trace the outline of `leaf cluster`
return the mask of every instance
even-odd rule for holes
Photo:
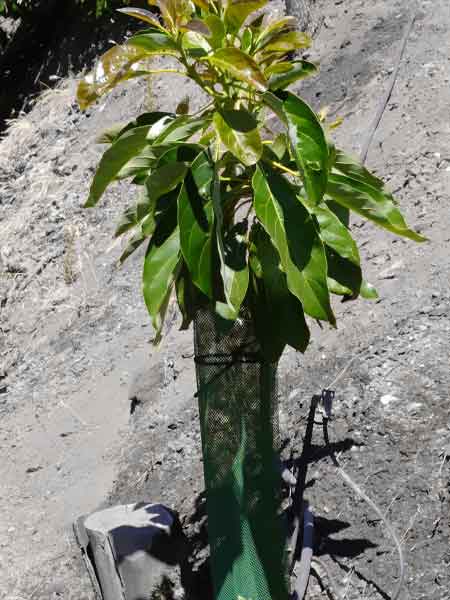
[[[311,45],[307,34],[297,32],[292,16],[266,22],[260,10],[267,0],[151,0],[152,10],[125,8],[120,11],[145,23],[146,29],[108,51],[78,87],[78,101],[83,110],[122,81],[154,72],[148,66],[150,56],[170,56],[178,65],[173,69],[161,69],[195,81],[211,99],[199,112],[190,115],[185,102],[178,112],[153,112],[141,114],[132,122],[103,133],[100,141],[108,145],[94,177],[86,206],[95,206],[110,182],[129,178],[138,190],[135,203],[126,210],[115,234],[130,236],[121,262],[142,244],[146,244],[143,274],[143,295],[159,339],[169,300],[174,293],[183,317],[183,327],[188,327],[198,307],[208,305],[225,319],[235,320],[243,306],[250,310],[266,360],[277,360],[287,344],[303,352],[310,341],[306,317],[336,325],[329,295],[335,294],[348,299],[377,297],[376,291],[362,277],[359,251],[349,229],[350,211],[393,233],[419,242],[425,239],[407,226],[394,199],[377,177],[333,144],[321,119],[301,98],[285,89],[291,84],[316,73],[317,66],[305,60],[291,58],[294,53]]]

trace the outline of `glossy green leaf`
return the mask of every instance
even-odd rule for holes
[[[153,144],[168,144],[172,142],[186,141],[196,133],[207,125],[207,121],[204,117],[194,118],[186,115],[178,116],[165,126],[155,139]]]
[[[426,238],[412,230],[408,227],[396,204],[392,195],[384,191],[349,177],[343,175],[331,174],[328,182],[327,193],[333,200],[368,219],[380,226],[396,234],[418,242],[426,241]]]
[[[117,139],[117,140],[103,155],[91,185],[89,196],[85,206],[90,207],[94,206],[99,200],[109,184],[114,180],[124,165],[140,152],[147,144],[147,135],[149,130],[149,126],[144,126],[130,130]]]
[[[327,179],[329,166],[328,147],[322,127],[316,115],[306,103],[296,96],[288,92],[287,99],[282,103],[288,122],[288,131],[295,158],[302,175],[308,200],[317,204],[322,200],[327,187]]]
[[[118,123],[101,132],[95,140],[96,143],[101,144],[112,144],[120,135],[123,131],[127,124],[125,123]]]
[[[148,197],[154,202],[163,195],[177,188],[179,184],[183,182],[188,170],[186,163],[176,162],[172,162],[170,163],[164,164],[154,171],[148,178],[145,183],[147,191]]]
[[[144,187],[139,194],[137,203],[133,206],[128,208],[123,214],[118,224],[114,236],[118,237],[134,227],[135,227],[141,223],[143,219],[149,215],[154,207],[149,201],[146,188]]]
[[[250,52],[252,46],[253,40],[253,32],[251,28],[247,27],[246,27],[243,32],[241,36],[241,42],[240,46],[242,51],[248,53]]]
[[[114,143],[118,138],[129,130],[148,125],[152,126],[149,131],[148,137],[150,141],[152,137],[151,132],[154,125],[162,122],[164,123],[168,119],[169,121],[176,117],[174,114],[165,112],[156,111],[152,112],[143,113],[133,120],[127,123],[122,123],[116,124],[101,133],[99,137],[96,140],[97,143]]]
[[[217,245],[221,268],[220,267],[226,301],[233,315],[236,319],[247,292],[249,280],[249,272],[247,262],[246,249],[246,245],[239,231],[238,226],[227,232],[226,238],[224,238],[223,227],[223,211],[220,184],[219,172],[216,164],[214,176],[212,193],[213,207],[216,225],[216,231]]]
[[[154,27],[165,31],[154,14],[147,10],[133,7],[126,7],[117,9],[118,12],[122,13],[137,19],[144,22],[148,23]]]
[[[84,110],[92,104],[99,98],[119,84],[129,79],[140,76],[146,72],[138,64],[145,56],[145,52],[141,49],[132,46],[128,44],[117,45],[108,50],[97,62],[94,69],[79,84],[77,90],[77,100],[81,110]]]
[[[339,219],[325,204],[315,206],[310,206],[309,210],[317,219],[320,229],[319,233],[322,240],[325,244],[334,250],[341,256],[347,259],[354,264],[360,266],[360,258],[358,248],[348,229],[343,225]]]
[[[143,232],[139,230],[131,237],[119,259],[119,263],[120,265],[133,253],[143,244],[147,237]]]
[[[158,236],[158,229],[149,243],[144,262],[143,279],[143,293],[146,306],[148,311],[151,316],[155,330],[159,331],[161,327],[161,311],[168,299],[175,280],[175,271],[180,259],[180,248],[179,231],[177,227],[170,235],[163,234]]]
[[[211,33],[208,37],[208,40],[212,48],[215,49],[221,46],[226,33],[223,21],[217,15],[213,14],[208,14],[204,19],[205,22],[209,29]]]
[[[134,157],[123,166],[117,175],[115,179],[124,179],[130,177],[134,177],[138,175],[146,177],[148,176],[150,171],[155,164],[157,158],[151,146],[146,146],[138,155]]]
[[[360,295],[365,299],[371,300],[375,300],[379,298],[379,295],[375,287],[371,284],[365,280],[363,279],[360,290]]]
[[[175,282],[176,294],[178,306],[182,316],[182,322],[179,330],[187,330],[195,315],[196,310],[198,306],[199,299],[191,279],[191,275],[185,265],[183,265]]]
[[[245,82],[256,88],[260,92],[267,90],[267,82],[263,74],[254,60],[247,54],[236,48],[227,47],[216,50],[213,54],[207,57],[208,61],[228,74],[237,79]]]
[[[283,53],[295,51],[295,50],[309,48],[311,44],[311,38],[305,33],[293,30],[295,31],[282,32],[276,35],[270,37],[268,41],[259,45],[258,53],[270,54],[268,53],[278,52]]]
[[[256,128],[248,132],[243,132],[232,129],[220,114],[216,112],[213,118],[214,126],[221,141],[228,150],[241,161],[244,165],[249,166],[256,164],[262,155],[263,147],[259,132]]]
[[[336,295],[345,296],[352,296],[353,294],[352,290],[351,289],[346,287],[339,283],[337,281],[330,277],[327,278],[328,287],[330,292]]]
[[[250,14],[266,5],[268,0],[229,0],[225,7],[224,16],[224,21],[227,28],[228,32],[235,33],[239,30],[244,22]]]
[[[137,49],[145,55],[143,56],[166,55],[179,56],[180,53],[178,48],[174,41],[167,35],[161,32],[152,32],[150,33],[146,33],[136,34],[127,40],[127,45]]]
[[[257,128],[258,124],[257,120],[251,113],[244,109],[232,109],[230,110],[222,110],[221,114],[223,118],[230,127],[235,130],[241,132],[249,132]]]
[[[256,48],[257,50],[270,40],[274,35],[291,30],[295,30],[297,26],[297,19],[292,16],[288,16],[280,19],[269,22],[267,26],[260,33],[257,38]]]
[[[273,93],[273,92],[269,91],[263,94],[262,99],[265,105],[270,108],[275,115],[279,118],[281,122],[287,125],[288,123],[286,114],[284,110],[283,101],[279,98]]]
[[[193,179],[188,177],[182,187],[178,199],[178,220],[180,231],[180,240],[182,253],[194,283],[206,296],[211,297],[213,292],[212,261],[213,217],[212,201],[204,204]]]
[[[332,279],[330,289],[335,293],[342,295],[350,295],[353,299],[359,295],[362,282],[362,275],[360,266],[355,264],[344,258],[329,248],[327,248],[328,277]],[[333,286],[334,281],[337,285]]]
[[[191,166],[191,170],[198,192],[203,198],[210,199],[212,198],[211,187],[214,176],[214,171],[206,153],[207,152],[201,152],[193,162]]]
[[[253,178],[254,204],[256,215],[269,235],[280,256],[281,265],[286,275],[289,289],[301,302],[306,313],[315,318],[329,321],[334,324],[335,320],[330,304],[327,282],[327,264],[324,247],[312,218],[296,196],[295,191],[285,178],[270,170],[258,166]]]
[[[205,36],[200,33],[193,31],[186,31],[183,36],[182,41],[182,46],[184,50],[188,51],[189,55],[195,57],[199,58],[207,55],[212,49],[211,45]]]
[[[291,67],[287,70],[276,72],[275,66],[274,64],[272,70],[266,68],[266,75],[271,72],[272,73],[269,78],[269,87],[273,90],[283,89],[295,82],[315,74],[318,72],[316,65],[307,61],[292,61],[288,63]],[[278,63],[278,67],[284,64],[286,63]]]
[[[259,285],[259,292],[255,307],[257,312],[256,321],[258,336],[262,341],[264,354],[269,361],[276,361],[280,357],[285,345],[287,344],[299,351],[304,352],[308,346],[310,335],[305,319],[302,306],[298,299],[290,293],[287,283],[286,275],[281,268],[279,255],[266,232],[262,227],[257,224],[252,229],[252,239],[260,269],[260,273],[255,273],[261,280],[262,285]],[[255,263],[251,263],[253,268]]]
[[[348,155],[339,149],[335,149],[335,154],[333,162],[333,168],[345,175],[380,190],[384,189],[384,182],[371,173],[356,159]]]
[[[286,134],[280,132],[275,138],[273,142],[270,146],[270,150],[275,154],[276,158],[280,161],[285,157],[288,147],[288,143]]]

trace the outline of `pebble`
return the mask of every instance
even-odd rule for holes
[[[393,402],[395,403],[399,402],[399,398],[391,394],[385,394],[387,395],[383,395],[380,399],[380,401],[385,407]]]

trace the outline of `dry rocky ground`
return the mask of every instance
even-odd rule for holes
[[[121,270],[116,266],[121,246],[111,240],[115,221],[128,202],[129,188],[120,184],[109,191],[100,209],[85,211],[81,207],[101,151],[92,143],[98,133],[112,123],[132,118],[146,103],[173,108],[180,97],[189,93],[194,107],[200,101],[194,89],[175,80],[153,81],[150,98],[144,84],[134,83],[121,88],[86,114],[80,114],[74,102],[75,82],[68,78],[55,90],[45,93],[29,114],[13,122],[0,144],[0,597],[6,600],[92,600],[93,596],[70,532],[75,517],[115,501],[160,500],[179,511],[195,547],[197,564],[203,562],[202,471],[194,385],[191,332],[178,333],[175,316],[161,351],[151,347],[152,330],[140,296],[140,256],[133,256]],[[389,517],[404,547],[407,579],[401,600],[449,600],[450,594],[449,499],[450,455],[449,361],[450,339],[450,220],[448,207],[450,176],[450,7],[447,0],[372,0],[336,0],[317,6],[325,18],[312,53],[322,64],[320,76],[303,86],[302,93],[316,108],[326,106],[346,120],[335,136],[345,149],[358,153],[392,72],[403,34],[413,11],[418,11],[392,97],[374,139],[367,163],[390,184],[411,224],[430,238],[430,244],[416,245],[354,221],[368,278],[380,291],[380,301],[336,305],[340,318],[339,331],[313,329],[313,343],[305,356],[287,353],[280,367],[280,423],[287,450],[299,451],[310,397],[325,387],[347,366],[336,386],[336,402],[331,434],[339,449],[342,463]],[[349,600],[390,599],[399,569],[393,545],[372,510],[345,487],[321,451],[319,435],[308,496],[317,517],[317,553],[329,571],[317,566],[326,588],[331,582]],[[313,577],[307,597],[314,600],[328,597]],[[131,398],[136,409],[130,417]]]

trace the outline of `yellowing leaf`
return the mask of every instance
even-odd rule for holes
[[[224,16],[224,20],[228,31],[233,32],[237,32],[250,14],[267,4],[267,0],[230,0],[226,6]]]
[[[167,35],[163,33],[152,32],[150,33],[145,33],[134,35],[127,41],[127,45],[137,48],[144,56],[161,55],[171,55],[175,56],[179,55],[179,49],[173,40]]]
[[[257,45],[257,49],[267,42],[276,34],[296,28],[297,24],[297,19],[291,16],[287,16],[278,20],[270,22],[262,31],[258,38]]]
[[[157,18],[151,12],[146,10],[133,7],[118,8],[117,11],[142,21],[148,23],[157,28],[165,31],[161,24],[159,22]]]
[[[311,40],[308,35],[302,32],[294,31],[287,32],[281,33],[272,38],[261,46],[259,50],[263,53],[282,52],[290,52],[294,50],[305,48],[309,48],[311,44]]]
[[[94,69],[80,82],[77,92],[77,100],[81,109],[84,110],[97,100],[97,99],[120,83],[131,78],[139,76],[143,74],[143,70],[140,70],[137,63],[145,57],[145,52],[141,49],[126,44],[114,46],[110,49],[98,60]]]
[[[246,166],[250,166],[258,162],[262,155],[263,147],[259,133],[257,129],[250,130],[245,132],[234,129],[230,126],[218,112],[215,112],[213,119],[214,126],[220,139],[224,145],[228,149]]]
[[[236,48],[224,48],[216,50],[212,55],[206,57],[208,61],[215,66],[226,72],[235,78],[250,84],[261,92],[267,91],[267,82],[263,74],[254,60],[247,54]]]

